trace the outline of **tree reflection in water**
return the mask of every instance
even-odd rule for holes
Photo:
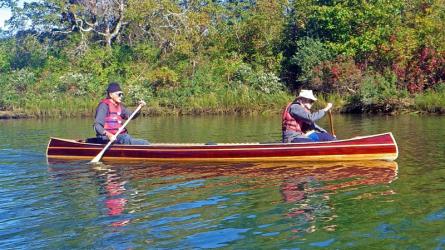
[[[288,217],[295,218],[296,227],[292,231],[298,234],[304,227],[306,232],[310,233],[316,230],[317,219],[326,223],[333,220],[338,216],[333,212],[335,208],[330,203],[330,194],[340,190],[344,191],[346,188],[353,189],[361,185],[371,185],[389,183],[396,179],[397,175],[397,162],[391,162],[377,161],[375,162],[332,163],[309,165],[313,168],[300,168],[285,179],[280,187],[280,191],[285,202],[294,204],[287,214]],[[322,227],[327,231],[334,231],[336,227],[335,223]],[[394,192],[387,192],[392,194]]]

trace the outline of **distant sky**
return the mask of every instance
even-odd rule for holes
[[[10,10],[6,8],[0,8],[0,28],[3,28],[4,24],[4,22],[10,18],[11,16]],[[18,2],[22,4],[22,3],[27,2],[31,2],[34,0],[19,0]]]
[[[0,28],[3,28],[4,24],[5,21],[10,18],[11,14],[9,10],[9,9],[0,8]]]

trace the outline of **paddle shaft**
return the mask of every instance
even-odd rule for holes
[[[119,129],[116,133],[107,144],[99,153],[94,159],[89,162],[91,163],[98,163],[103,156],[106,151],[116,139],[119,134],[124,130],[127,125],[142,107],[142,105],[139,105],[136,109],[130,116],[126,121]]]
[[[333,120],[332,114],[331,110],[328,110],[329,121],[330,125],[331,134],[335,137],[336,137],[334,129]]]

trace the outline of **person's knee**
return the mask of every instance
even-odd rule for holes
[[[322,141],[330,141],[335,140],[337,139],[328,133],[319,133],[318,136],[321,142]]]
[[[295,143],[308,142],[312,142],[314,141],[309,138],[295,138],[290,142]]]
[[[121,134],[119,135],[118,135],[116,139],[116,143],[121,144],[131,144],[131,140],[132,138],[127,134]]]
[[[133,139],[132,141],[132,145],[148,145],[151,143],[147,141],[148,140],[140,139]]]
[[[129,142],[128,144],[133,145],[149,145],[150,143],[146,140],[142,139],[138,139],[130,137]]]

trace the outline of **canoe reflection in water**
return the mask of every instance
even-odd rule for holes
[[[287,213],[287,217],[295,219],[298,227],[292,230],[295,233],[299,233],[303,227],[306,233],[310,233],[316,230],[317,217],[325,223],[334,220],[337,216],[334,212],[330,200],[330,195],[338,191],[343,191],[353,189],[363,185],[373,185],[390,183],[396,179],[397,175],[397,163],[393,162],[376,161],[374,162],[366,162],[327,164],[320,164],[306,168],[300,168],[290,175],[286,177],[280,187],[280,191],[285,202],[293,205]],[[333,223],[324,227],[326,231],[335,231],[337,226]],[[386,191],[385,194],[393,194],[393,191]]]
[[[107,215],[117,220],[112,222],[112,226],[121,226],[126,225],[134,218],[139,216],[125,217],[129,213],[140,213],[144,219],[151,208],[146,205],[154,197],[148,193],[153,193],[154,189],[168,190],[170,186],[201,180],[203,184],[196,188],[191,189],[174,201],[174,205],[190,202],[191,199],[199,200],[210,193],[230,196],[230,194],[245,192],[244,196],[253,195],[244,199],[245,207],[256,207],[260,204],[262,210],[276,211],[282,209],[283,216],[293,221],[293,224],[298,225],[293,231],[300,237],[299,233],[309,233],[317,230],[317,219],[324,222],[323,230],[335,230],[335,209],[329,200],[334,193],[366,186],[392,183],[397,177],[397,163],[384,161],[367,161],[362,162],[288,163],[284,162],[276,163],[167,163],[118,163],[111,165],[95,165],[88,170],[96,172],[95,177],[100,176],[100,181],[96,181],[104,191]],[[255,200],[258,190],[267,194],[260,203]],[[172,206],[172,204],[156,204],[155,212],[161,211],[159,206]],[[393,190],[386,190],[384,194],[392,194]],[[125,209],[130,205],[132,212]],[[173,195],[169,193],[162,195]]]

